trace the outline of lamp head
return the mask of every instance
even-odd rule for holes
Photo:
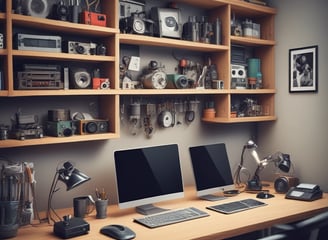
[[[68,191],[91,179],[91,178],[86,175],[75,168],[74,167],[70,162],[65,162],[62,168],[58,170],[58,180],[64,182],[67,188],[67,192]]]
[[[245,146],[245,147],[249,149],[253,149],[254,147],[254,149],[258,147],[257,146],[253,140],[248,140]]]
[[[284,172],[289,172],[291,164],[290,157],[290,155],[289,154],[285,154],[281,153],[279,156],[278,168]]]

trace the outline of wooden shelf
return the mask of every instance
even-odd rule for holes
[[[106,133],[104,134],[80,135],[76,135],[68,137],[49,137],[47,136],[43,138],[34,139],[20,140],[11,139],[5,140],[0,140],[0,148],[24,147],[28,146],[41,145],[58,144],[65,143],[80,142],[85,141],[106,140],[115,138],[119,138],[119,134],[117,133]]]
[[[84,35],[87,31],[88,36],[101,37],[111,36],[116,34],[120,31],[115,28],[111,28],[84,24],[67,22],[68,21],[61,21],[49,19],[45,19],[36,17],[28,16],[17,14],[12,14],[12,21],[14,25],[25,27],[38,28],[44,31],[50,31],[55,33],[62,32],[71,34]]]
[[[256,122],[273,121],[277,120],[277,117],[275,116],[258,116],[254,117],[244,117],[226,118],[202,118],[202,121],[210,123],[237,123]]]
[[[226,51],[230,48],[228,46],[202,43],[182,40],[178,39],[162,38],[132,34],[120,34],[120,43],[126,44],[139,45],[153,46],[158,47],[177,48],[204,52],[213,52]]]

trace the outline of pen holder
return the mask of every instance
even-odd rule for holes
[[[96,213],[96,218],[98,219],[102,219],[107,217],[107,213],[108,199],[103,199],[105,200],[99,199],[95,201]]]
[[[0,201],[0,217],[1,215],[0,222],[0,239],[4,239],[14,237],[18,234],[17,233],[19,226],[18,220],[19,212],[19,201]]]

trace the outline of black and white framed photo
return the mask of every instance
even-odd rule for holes
[[[297,48],[289,50],[289,92],[318,92],[318,46],[308,46],[310,47]]]

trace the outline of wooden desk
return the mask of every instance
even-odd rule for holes
[[[99,233],[100,228],[109,224],[121,224],[129,227],[136,232],[136,239],[141,240],[165,240],[169,239],[180,240],[200,239],[204,240],[209,239],[222,239],[250,232],[267,228],[275,224],[282,223],[287,223],[307,218],[321,212],[328,210],[328,193],[325,193],[322,199],[311,202],[307,202],[285,199],[283,194],[277,194],[271,191],[275,196],[273,199],[261,199],[269,205],[229,215],[219,213],[206,209],[206,206],[248,198],[256,198],[255,194],[248,193],[244,193],[220,201],[212,202],[201,200],[196,197],[194,188],[186,188],[185,199],[163,202],[155,205],[166,208],[180,208],[192,206],[208,212],[211,216],[203,218],[152,229],[143,226],[133,222],[133,218],[140,216],[134,209],[119,209],[117,205],[112,205],[108,207],[108,218],[104,219],[95,219],[95,211],[84,219],[90,224],[90,229],[89,234],[73,238],[77,240],[84,239],[88,240],[111,239]],[[19,229],[17,239],[31,239],[35,240],[40,239],[59,239],[53,233],[53,226],[46,224],[40,224],[33,226],[24,226]],[[72,214],[73,209],[66,209],[58,211],[61,215]]]

